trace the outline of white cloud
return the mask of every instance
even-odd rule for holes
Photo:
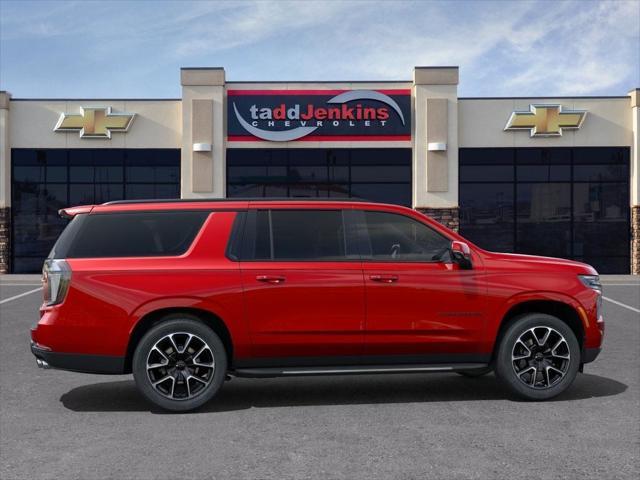
[[[461,95],[559,95],[621,93],[640,84],[640,1],[587,2],[526,1],[522,2],[348,1],[261,1],[221,2],[138,2],[126,3],[46,2],[35,5],[17,2],[0,12],[0,34],[3,56],[10,52],[34,66],[58,52],[29,48],[50,40],[65,51],[59,57],[70,64],[60,64],[60,75],[87,68],[88,64],[102,69],[104,85],[110,85],[109,75],[125,70],[138,82],[156,80],[159,70],[175,76],[176,65],[225,66],[229,77],[236,80],[296,79],[409,79],[415,65],[459,65],[461,69]],[[1,58],[4,79],[13,66]],[[117,59],[119,71],[109,67],[109,59]],[[26,47],[29,56],[21,55]]]
[[[530,88],[535,85],[552,86],[553,93],[558,95],[585,94],[602,91],[615,86],[625,79],[638,82],[640,59],[640,2],[608,2],[604,3],[587,3],[576,9],[561,4],[559,11],[552,11],[520,26],[516,40],[511,42],[510,59],[521,68],[519,73],[508,78],[505,85],[512,90]],[[626,85],[630,88],[637,85]]]

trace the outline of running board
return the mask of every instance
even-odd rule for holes
[[[238,377],[259,378],[290,376],[336,375],[365,374],[402,373],[416,373],[439,372],[469,370],[485,368],[489,365],[485,363],[461,363],[457,364],[430,364],[418,365],[414,364],[406,365],[383,365],[361,366],[331,366],[309,367],[279,367],[257,368],[240,368],[229,372],[230,375]]]

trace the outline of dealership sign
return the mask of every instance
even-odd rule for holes
[[[411,139],[410,120],[411,116],[410,101],[410,90],[392,90],[228,90],[228,141],[252,141],[261,140],[278,142],[295,141],[349,141],[366,140],[407,141]]]

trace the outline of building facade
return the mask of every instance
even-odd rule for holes
[[[181,99],[16,99],[6,92],[0,94],[0,273],[37,272],[65,223],[56,213],[60,207],[122,199],[163,198],[292,197],[360,198],[409,206],[427,213],[486,249],[570,258],[593,264],[601,273],[640,273],[640,176],[639,169],[640,89],[618,97],[506,98],[459,98],[457,67],[415,67],[412,81],[360,82],[227,82],[222,68],[185,68],[181,70]]]

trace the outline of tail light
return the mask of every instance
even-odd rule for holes
[[[51,306],[61,303],[64,299],[68,290],[71,278],[71,269],[65,260],[49,259],[44,262],[42,278],[43,285],[44,301],[47,306]]]

